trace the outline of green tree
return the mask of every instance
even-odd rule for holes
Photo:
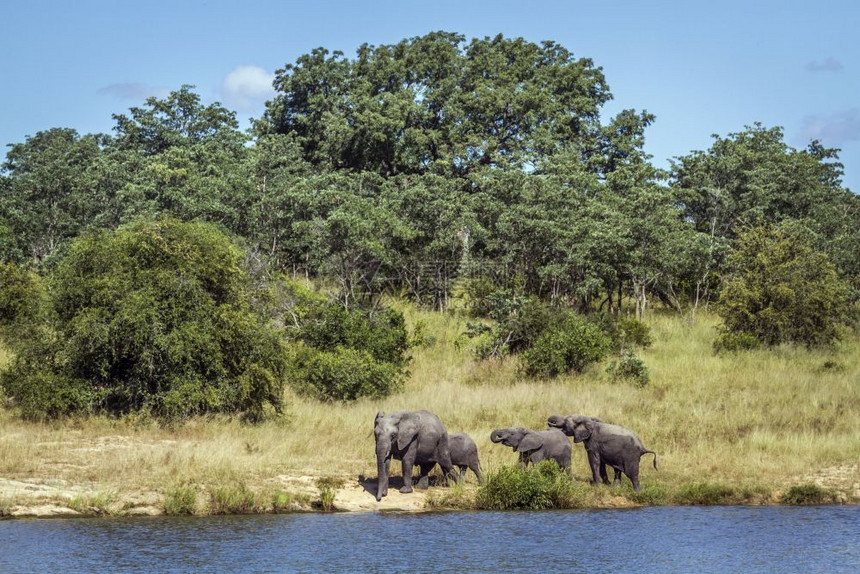
[[[737,334],[750,336],[767,345],[774,345],[786,342],[800,343],[808,346],[827,344],[838,338],[840,325],[847,320],[847,286],[839,279],[836,269],[827,256],[814,248],[814,239],[809,231],[795,223],[788,222],[777,226],[764,225],[748,229],[740,233],[735,247],[729,256],[730,272],[724,280],[724,284],[716,310],[723,320],[722,333],[731,337]]]
[[[248,280],[241,266],[242,254],[227,238],[207,224],[164,221],[139,223],[114,231],[88,232],[75,240],[50,278],[51,323],[23,346],[1,380],[8,394],[16,400],[27,418],[53,417],[80,412],[118,415],[142,410],[160,418],[175,419],[206,413],[242,413],[253,420],[262,417],[267,404],[279,411],[286,359],[279,334],[248,306]]]
[[[91,168],[101,155],[106,139],[98,135],[79,136],[74,129],[54,128],[27,138],[25,142],[11,145],[2,168],[7,175],[5,192],[0,200],[0,216],[5,230],[4,257],[20,260],[24,258],[39,262],[45,260],[67,241],[96,219],[104,204],[89,185]]]

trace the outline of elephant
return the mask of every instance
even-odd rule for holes
[[[448,435],[448,440],[451,462],[453,466],[459,467],[460,471],[459,480],[462,482],[465,478],[467,468],[472,470],[476,476],[479,484],[482,484],[482,477],[476,444],[469,436],[463,433],[456,433]]]
[[[530,462],[536,464],[545,459],[554,459],[562,469],[569,469],[571,457],[571,446],[565,435],[561,431],[554,429],[543,431],[537,431],[519,427],[509,427],[511,428],[493,430],[490,438],[493,443],[501,443],[512,448],[515,452],[519,452],[519,463],[524,466]]]
[[[558,428],[563,431],[563,425],[564,417],[558,415],[554,415],[548,418],[548,426],[551,428]],[[599,465],[600,476],[604,484],[610,484],[606,468],[605,462]],[[614,473],[614,477],[613,484],[617,485],[621,483],[621,473],[618,469],[613,469]],[[589,418],[595,422],[605,422],[597,417],[581,417],[584,418]],[[591,457],[591,454],[587,452],[588,456]],[[589,467],[590,465],[590,459],[589,457]],[[580,416],[578,415],[570,415],[573,416]]]
[[[548,419],[549,426],[560,429],[568,436],[574,436],[574,443],[583,442],[587,452],[594,484],[600,483],[602,465],[609,465],[616,470],[616,482],[620,482],[619,472],[623,472],[631,481],[636,492],[641,489],[639,481],[639,469],[640,459],[643,454],[649,453],[654,455],[653,466],[657,470],[657,453],[646,448],[638,437],[627,428],[602,422],[591,417],[572,415],[562,417],[555,415]],[[603,475],[604,481],[606,481],[604,468]]]
[[[426,410],[418,411],[399,411],[386,415],[381,410],[376,416],[374,424],[374,432],[376,444],[376,455],[378,470],[377,501],[388,494],[391,457],[400,460],[402,465],[403,485],[400,489],[401,493],[412,493],[412,471],[414,465],[418,465],[422,471],[416,488],[423,489],[429,485],[428,474],[438,462],[446,476],[453,476],[453,471],[446,428],[436,415]]]

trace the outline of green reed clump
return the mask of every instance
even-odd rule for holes
[[[281,513],[292,512],[308,508],[311,504],[311,497],[305,494],[298,494],[279,490],[271,493],[270,497],[271,501],[271,508],[273,513]]]
[[[113,515],[118,513],[112,506],[116,496],[112,493],[102,492],[91,494],[74,496],[67,504],[68,507],[82,514],[97,515]]]
[[[344,482],[342,478],[328,477],[323,477],[316,480],[317,487],[320,491],[320,506],[323,511],[329,512],[334,510],[334,500],[339,489],[343,486]]]
[[[580,505],[578,503],[585,495],[576,489],[569,475],[559,467],[555,461],[546,460],[533,467],[506,466],[489,475],[484,484],[479,488],[477,498],[477,507],[481,509],[496,510],[512,510],[516,509],[533,510],[559,508],[572,508]]]
[[[654,484],[645,484],[638,492],[630,488],[629,492],[625,492],[625,496],[630,500],[639,504],[650,506],[662,505],[670,502],[670,494],[665,486]]]
[[[214,488],[210,494],[209,510],[210,514],[248,514],[257,512],[259,506],[255,494],[243,483],[222,485]]]
[[[197,508],[197,490],[196,486],[188,484],[182,484],[170,488],[165,492],[164,499],[164,512],[168,515],[195,515]]]
[[[781,504],[794,505],[808,505],[831,504],[838,501],[837,493],[833,490],[825,488],[813,483],[807,483],[790,487],[786,492],[781,495],[780,500]]]
[[[712,506],[713,505],[729,505],[761,503],[770,497],[770,492],[767,488],[759,486],[737,485],[731,485],[720,483],[697,482],[683,485],[675,494],[674,501],[679,504]]]

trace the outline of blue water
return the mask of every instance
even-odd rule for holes
[[[422,572],[444,571],[483,572],[774,572],[860,572],[860,507],[662,507],[627,510],[489,513],[373,514],[306,514],[227,517],[18,520],[0,522],[0,573],[62,572]]]

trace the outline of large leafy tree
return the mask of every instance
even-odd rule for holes
[[[92,185],[94,166],[103,153],[104,136],[92,135],[80,136],[74,129],[54,128],[27,138],[25,142],[11,145],[2,168],[5,173],[3,191],[0,201],[0,218],[2,222],[2,255],[4,259],[42,261],[51,255],[70,238],[75,236],[87,225],[94,222],[104,207],[104,199]]]
[[[112,142],[112,163],[103,166],[103,181],[110,177],[115,165],[121,165],[120,185],[114,184],[116,201],[112,205],[115,223],[129,222],[141,217],[147,218],[170,216],[184,220],[201,219],[221,224],[230,229],[241,231],[243,219],[237,210],[244,206],[250,190],[244,167],[247,153],[245,136],[239,131],[235,114],[216,102],[205,106],[191,86],[186,85],[162,99],[149,97],[143,107],[131,107],[128,115],[116,114],[115,137]]]
[[[295,133],[307,160],[316,165],[376,172],[386,176],[432,172],[461,175],[483,167],[524,168],[536,165],[540,159],[564,149],[575,149],[584,154],[594,153],[600,148],[593,143],[599,132],[599,109],[611,96],[602,73],[589,59],[577,59],[569,51],[551,41],[540,44],[498,36],[465,42],[463,35],[438,32],[388,45],[360,47],[354,60],[319,48],[276,72],[275,87],[279,92],[256,127],[259,133]]]
[[[746,335],[768,345],[791,342],[812,346],[830,343],[839,336],[838,327],[849,319],[846,311],[847,285],[839,279],[836,268],[825,254],[815,249],[813,233],[796,222],[785,222],[779,225],[763,225],[741,231],[734,249],[729,257],[730,272],[725,279],[717,307],[718,314],[722,317],[724,335]]]
[[[249,305],[248,280],[242,268],[242,254],[228,238],[207,224],[165,220],[151,223],[143,222],[114,231],[89,232],[73,241],[67,253],[50,277],[50,321],[23,344],[1,382],[9,396],[14,397],[26,417],[39,418],[78,413],[103,413],[115,415],[143,411],[167,420],[208,413],[241,413],[252,418],[261,418],[267,405],[280,410],[285,361],[281,339]]]

